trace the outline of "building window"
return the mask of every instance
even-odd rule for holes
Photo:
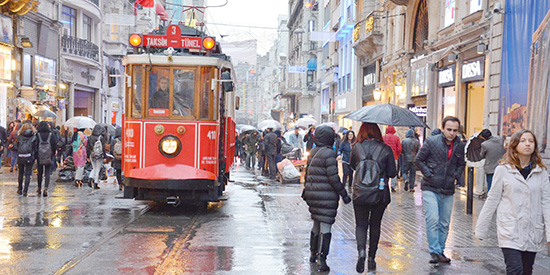
[[[428,11],[427,7],[426,0],[422,0],[419,4],[418,10],[417,11],[414,29],[414,41],[413,48],[416,54],[420,54],[425,52],[424,47],[424,41],[428,39],[428,28],[429,24],[428,17]]]
[[[61,20],[63,24],[64,33],[67,35],[72,36],[76,36],[76,9],[66,6],[62,5],[62,13]]]
[[[117,25],[111,25],[111,29],[110,36],[111,40],[118,40],[119,38],[119,26]]]
[[[445,12],[444,27],[446,27],[454,23],[455,19],[455,0],[445,0]]]
[[[92,20],[89,16],[83,15],[83,33],[82,38],[87,40],[90,41],[91,41],[92,25]]]
[[[470,13],[474,13],[482,9],[482,0],[470,0]]]
[[[55,60],[36,55],[35,54],[34,61],[35,85],[46,90],[55,90],[56,84],[56,62]]]

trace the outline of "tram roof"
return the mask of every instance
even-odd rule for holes
[[[126,56],[123,60],[123,65],[134,64],[148,64],[152,63],[154,65],[169,65],[194,66],[198,65],[207,66],[226,67],[231,68],[232,66],[230,62],[219,57],[204,56],[194,55],[176,55],[172,56],[172,61],[169,61],[169,55],[159,55],[149,54],[143,53],[145,54],[131,54]]]

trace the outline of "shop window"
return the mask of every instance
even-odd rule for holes
[[[32,55],[26,54],[23,55],[22,72],[23,75],[22,80],[22,85],[25,86],[32,86],[32,70],[33,72],[32,65]]]
[[[195,71],[187,69],[174,69],[173,84],[173,109],[172,114],[175,116],[194,116],[195,87]]]
[[[133,69],[132,79],[133,83],[132,92],[132,96],[131,94],[132,99],[130,109],[131,107],[131,113],[133,118],[142,118],[142,96],[143,74],[143,70],[141,66],[134,66]]]
[[[62,21],[64,31],[66,35],[72,36],[76,36],[76,16],[77,12],[76,9],[63,5],[62,8],[61,23]]]
[[[33,70],[35,74],[35,84],[41,88],[45,90],[55,90],[56,82],[56,62],[55,60],[36,55],[35,54],[34,61],[34,68]]]

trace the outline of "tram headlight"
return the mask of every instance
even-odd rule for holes
[[[173,157],[177,156],[180,152],[182,148],[182,145],[180,139],[173,135],[167,135],[162,138],[159,142],[159,152],[166,157]]]

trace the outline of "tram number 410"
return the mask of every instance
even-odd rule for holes
[[[207,136],[209,139],[215,139],[216,137],[216,131],[214,130],[210,131],[208,131]]]

